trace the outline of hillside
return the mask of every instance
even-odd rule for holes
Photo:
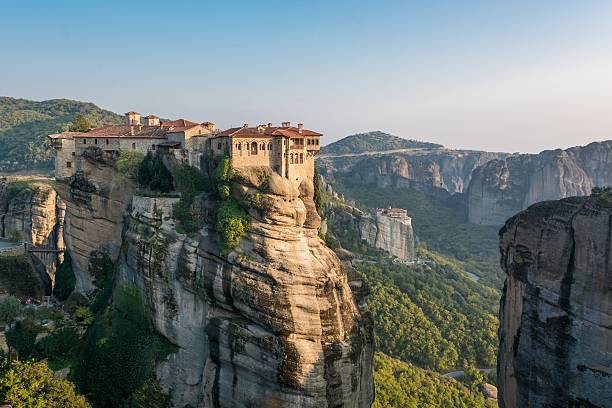
[[[357,154],[367,152],[383,151],[392,150],[414,148],[439,148],[443,147],[442,145],[403,138],[379,131],[372,131],[348,136],[338,141],[332,143],[321,148],[321,154]]]
[[[94,127],[103,124],[121,123],[122,117],[112,112],[100,108],[92,103],[63,99],[58,99],[43,101],[35,101],[5,97],[0,97],[0,172],[6,172],[36,168],[52,168],[53,152],[48,147],[46,136],[51,133],[67,129],[68,125],[76,114],[80,113],[87,117]]]

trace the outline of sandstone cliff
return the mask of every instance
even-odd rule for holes
[[[57,249],[63,249],[64,245],[63,238],[63,229],[65,206],[52,186],[44,182],[28,181],[2,181],[0,185],[0,236],[26,242],[38,248]],[[35,252],[35,257],[41,261],[50,277],[53,280],[58,260],[58,255],[54,253]]]
[[[493,160],[475,170],[467,194],[467,207],[470,222],[488,225],[501,225],[509,217],[536,202],[573,196],[590,194],[592,187],[612,185],[612,141],[593,143],[583,147],[576,147],[565,150],[544,151],[536,155],[521,155],[508,157],[504,160]]]
[[[612,400],[612,310],[612,263],[612,208],[596,199],[581,197],[536,204],[510,219],[500,231],[501,264],[507,275],[500,311],[500,345],[498,359],[498,379],[500,408],[540,407],[610,407]]]
[[[358,209],[343,202],[335,202],[328,205],[325,210],[326,218],[326,227],[343,245],[346,249],[353,250],[363,241],[373,248],[381,249],[402,260],[413,261],[416,255],[415,246],[415,235],[410,219],[400,219],[392,218],[379,214],[369,215]]]
[[[406,187],[415,185],[444,190],[450,193],[460,193],[465,191],[470,182],[474,169],[494,159],[507,157],[507,154],[443,149],[432,151],[424,150],[412,153],[394,153],[385,155],[327,158],[317,160],[317,164],[325,178],[331,181],[336,173],[350,174],[353,182],[364,185],[375,185],[379,187]]]
[[[135,196],[131,182],[122,181],[113,166],[115,158],[92,151],[84,160],[81,171],[68,183],[59,183],[58,190],[66,206],[64,237],[71,255],[80,291],[93,287],[93,279],[87,267],[93,249],[104,252],[118,260],[120,280],[137,283],[147,301],[156,330],[179,348],[157,367],[157,376],[163,389],[172,395],[173,407],[369,407],[373,401],[372,324],[365,302],[353,296],[351,285],[362,294],[361,282],[347,277],[350,266],[344,265],[317,235],[320,219],[314,207],[312,184],[303,183],[299,191],[286,180],[266,169],[240,174],[232,186],[233,198],[249,211],[253,224],[238,246],[228,253],[221,249],[220,239],[213,227],[218,203],[203,196],[200,203],[207,224],[197,233],[188,235],[177,233],[171,215],[172,204],[176,199]]]

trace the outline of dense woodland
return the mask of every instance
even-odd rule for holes
[[[46,135],[68,130],[72,122],[78,114],[82,114],[92,126],[98,126],[104,124],[122,123],[123,119],[120,115],[102,109],[91,103],[62,99],[43,101],[33,101],[0,96],[0,171],[14,171],[28,169],[52,169],[54,152],[49,146]]]
[[[321,148],[321,154],[353,154],[374,151],[381,151],[412,148],[440,148],[444,146],[438,144],[427,142],[406,139],[379,131],[363,133],[348,136],[336,142]]]

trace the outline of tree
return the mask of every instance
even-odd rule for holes
[[[8,325],[12,324],[14,321],[20,314],[23,308],[21,303],[16,297],[12,296],[7,296],[0,300],[0,321]]]
[[[141,152],[135,151],[121,151],[118,159],[116,163],[117,169],[121,176],[132,179],[136,179],[140,163],[144,160],[144,156]]]
[[[9,365],[8,360],[4,359],[0,364],[0,400],[14,408],[46,407],[51,408],[86,408],[90,407],[85,397],[76,393],[74,385],[66,380],[55,379],[52,372],[48,367],[46,362],[26,362],[16,361]]]
[[[172,175],[163,162],[162,158],[158,154],[154,155],[149,151],[138,167],[136,173],[138,184],[143,188],[147,188],[151,190],[166,193],[173,190],[174,183]]]
[[[92,126],[88,119],[83,115],[81,114],[77,114],[74,118],[70,126],[69,127],[69,131],[74,132],[89,132]]]
[[[68,298],[75,288],[76,280],[73,269],[70,255],[67,251],[64,255],[64,259],[57,269],[55,284],[53,289],[53,293],[58,300],[64,301]]]
[[[18,351],[19,358],[26,359],[30,357],[34,351],[37,334],[40,332],[40,327],[36,325],[32,319],[28,318],[17,322],[11,330],[5,332],[5,337],[9,348],[13,348]]]

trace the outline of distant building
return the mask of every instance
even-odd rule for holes
[[[280,175],[290,180],[297,186],[306,178],[312,180],[314,172],[314,157],[320,149],[320,140],[321,134],[304,128],[302,123],[293,128],[289,122],[284,122],[279,126],[272,126],[271,122],[266,125],[261,124],[255,127],[250,127],[246,123],[242,127],[232,128],[218,133],[208,139],[208,147],[214,156],[228,155],[234,168],[238,168],[250,166],[268,166]]]

